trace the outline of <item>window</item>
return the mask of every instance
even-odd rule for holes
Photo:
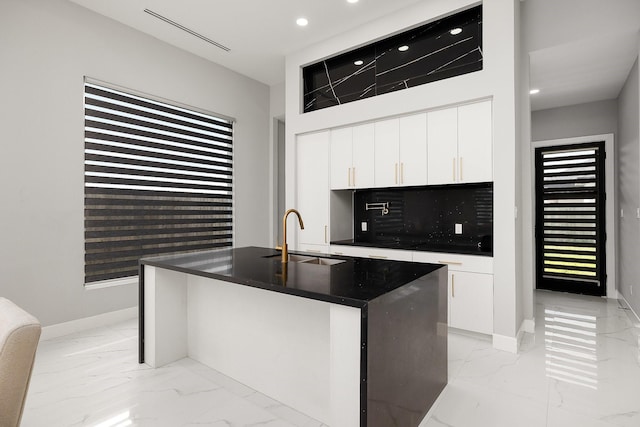
[[[176,253],[232,246],[232,158],[233,122],[229,120],[86,81],[85,88],[85,283],[89,283],[138,275],[138,258],[151,255]]]

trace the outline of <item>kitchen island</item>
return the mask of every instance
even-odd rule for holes
[[[159,367],[184,357],[192,358],[333,427],[368,426],[417,426],[447,383],[447,268],[442,265],[347,257],[318,257],[291,253],[289,263],[282,264],[279,251],[267,248],[249,247],[148,258],[140,261],[140,362]]]

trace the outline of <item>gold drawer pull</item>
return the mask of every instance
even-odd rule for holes
[[[452,298],[455,298],[455,276],[453,273],[451,277],[452,287]]]
[[[439,260],[438,263],[445,264],[456,265],[460,265],[464,264],[462,262],[446,261]]]
[[[385,259],[389,258],[387,256],[375,255],[369,255],[369,258],[378,259]]]

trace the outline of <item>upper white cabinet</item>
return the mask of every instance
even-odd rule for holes
[[[318,251],[324,252],[328,251],[329,237],[329,153],[330,131],[324,131],[315,133],[296,136],[296,207],[302,216],[305,228],[297,231],[297,248],[302,250],[316,247]]]
[[[330,132],[330,173],[331,171],[330,181],[332,189],[340,189],[351,188],[352,172],[352,136],[353,132],[351,127],[332,130]]]
[[[493,180],[492,149],[492,107],[491,100],[479,103],[471,104],[458,107],[458,134],[459,182],[484,182]]]
[[[427,171],[428,173],[427,184],[442,184],[456,182],[456,168],[458,151],[457,146],[458,133],[457,124],[457,108],[451,108],[427,113],[427,130],[428,162]]]
[[[424,185],[427,181],[427,173],[428,169],[427,156],[427,117],[426,113],[413,115],[399,118],[400,128],[400,166],[399,168],[400,184],[405,186]]]
[[[375,187],[381,187],[423,185],[427,183],[427,137],[426,114],[419,114],[375,122]]]
[[[477,103],[435,111],[427,113],[428,169],[428,184],[438,184],[484,182],[493,180],[492,149],[492,123],[491,100]]]
[[[385,187],[394,186],[399,184],[399,158],[400,142],[399,119],[393,119],[375,122],[375,187]]]
[[[372,123],[346,128],[331,130],[331,156],[331,189],[365,188],[374,186],[374,126]]]

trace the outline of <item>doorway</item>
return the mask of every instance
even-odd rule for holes
[[[576,144],[535,148],[536,260],[536,288],[550,290],[602,296],[606,295],[606,238],[605,145],[604,141]]]

